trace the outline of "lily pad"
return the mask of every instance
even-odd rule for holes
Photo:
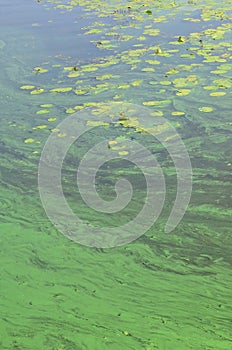
[[[48,91],[51,91],[49,92],[61,93],[68,92],[72,90],[72,87],[66,87],[64,88],[54,88]]]
[[[204,106],[203,107],[199,107],[199,111],[203,112],[208,113],[213,111],[213,108],[212,107]]]
[[[210,93],[210,97],[211,96],[217,97],[226,95],[226,92],[222,91],[216,91],[218,92],[214,92]]]
[[[24,85],[20,87],[20,89],[25,90],[31,90],[35,88],[35,86],[33,85]]]
[[[33,95],[36,94],[40,94],[44,92],[45,90],[42,88],[34,90],[33,90],[29,93]]]
[[[50,112],[50,110],[44,109],[40,110],[39,110],[35,113],[40,115],[41,114],[46,114]]]

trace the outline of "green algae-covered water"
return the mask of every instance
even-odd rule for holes
[[[38,1],[0,0],[0,85],[1,119],[0,161],[1,179],[0,199],[1,269],[0,296],[0,349],[7,350],[101,350],[105,349],[162,350],[228,350],[232,348],[231,245],[232,212],[231,208],[232,130],[231,106],[232,86],[232,1],[199,0],[159,1],[106,1],[44,0]],[[88,244],[79,244],[72,235],[62,234],[48,218],[41,202],[38,183],[38,170],[42,151],[48,138],[53,136],[62,143],[70,136],[60,129],[61,122],[74,115],[80,119],[87,113],[86,125],[95,127],[81,136],[78,144],[72,144],[62,164],[62,178],[63,194],[76,216],[81,218],[88,226],[77,226],[77,233],[87,237]],[[133,237],[124,244],[110,244],[111,249],[89,241],[86,227],[97,227],[101,230],[119,227],[119,234],[124,237],[120,227],[135,217],[146,202],[146,180],[151,175],[148,168],[140,169],[126,159],[136,141],[155,156],[165,179],[165,198],[160,215],[140,238]],[[110,204],[115,197],[115,184],[120,177],[129,180],[134,190],[130,203],[118,213],[90,208],[82,199],[77,188],[76,170],[87,151],[106,139],[108,152],[114,152],[119,157],[109,160],[95,153],[102,163],[96,177],[96,188],[102,199]],[[180,179],[169,149],[174,147],[173,139],[178,133],[191,160],[192,180],[191,197],[181,220],[168,234],[164,229],[175,202],[178,181],[187,175],[181,170]],[[59,156],[58,152],[50,154],[49,164],[54,165]],[[58,205],[53,198],[54,210],[58,210],[62,219],[64,207]],[[169,129],[177,132],[162,139]],[[144,218],[140,226],[147,225]],[[66,228],[70,226],[65,216]]]

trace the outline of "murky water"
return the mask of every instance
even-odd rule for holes
[[[92,349],[162,349],[226,350],[231,348],[231,242],[231,143],[232,43],[231,36],[232,2],[214,1],[143,2],[137,1],[10,1],[0,0],[0,48],[1,158],[0,223],[1,243],[1,306],[0,349],[46,349],[51,350]],[[50,135],[56,135],[64,143],[68,136],[57,128],[60,123],[75,113],[80,119],[87,107],[101,113],[97,124],[94,113],[89,113],[88,125],[97,125],[74,143],[64,159],[62,170],[62,185],[65,198],[75,214],[92,227],[109,228],[120,227],[133,219],[141,210],[146,201],[146,176],[150,176],[149,169],[141,169],[125,159],[136,142],[148,149],[158,162],[165,178],[166,192],[164,205],[158,219],[140,238],[122,246],[108,249],[88,247],[74,242],[57,230],[48,219],[40,200],[38,185],[38,165],[44,145]],[[127,178],[133,187],[131,202],[121,211],[113,213],[92,210],[82,199],[76,185],[76,170],[88,149],[107,139],[106,151],[119,156],[105,163],[102,154],[95,157],[103,160],[96,177],[96,188],[102,199],[109,202],[116,197],[115,184],[118,179]],[[184,217],[171,233],[165,233],[164,228],[174,204],[177,188],[177,173],[173,159],[165,146],[172,145],[172,139],[161,142],[163,135],[173,127],[184,143],[192,164],[193,184],[191,199]],[[123,109],[128,103],[137,105],[136,116],[130,116],[130,110]],[[149,115],[144,119],[141,111],[146,110]],[[57,162],[52,153],[50,163]],[[85,230],[80,225],[80,232],[85,235]],[[118,114],[111,114],[116,107]]]

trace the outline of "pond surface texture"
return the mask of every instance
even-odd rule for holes
[[[0,0],[0,126],[1,130],[0,151],[0,232],[1,236],[0,317],[0,350],[227,350],[232,349],[232,283],[231,279],[232,171],[232,1],[208,0],[145,1],[61,0]],[[62,183],[64,196],[75,214],[90,227],[111,228],[120,227],[133,219],[141,210],[146,202],[146,176],[151,176],[148,169],[141,169],[125,159],[136,142],[144,146],[157,161],[164,176],[166,188],[165,199],[161,213],[148,230],[137,239],[130,239],[128,243],[110,248],[98,246],[94,243],[82,245],[62,234],[49,220],[41,203],[38,186],[38,169],[41,153],[48,137],[52,135],[63,142],[70,136],[58,129],[58,124],[75,113],[81,117],[86,110],[91,111],[85,125],[95,126],[70,147],[62,165]],[[82,200],[77,187],[76,170],[86,152],[104,139],[109,143],[106,151],[118,156],[109,161],[99,154],[102,164],[96,176],[96,190],[103,201],[110,204],[116,198],[115,185],[118,179],[128,179],[133,189],[131,200],[120,212],[103,212],[90,207]],[[165,233],[165,226],[174,205],[178,184],[175,163],[164,145],[171,146],[174,138],[166,138],[163,144],[159,139],[169,128],[174,128],[183,141],[191,161],[193,184],[191,198],[185,214],[176,227],[169,233]],[[129,116],[128,104],[136,105],[139,111],[149,111],[145,122],[140,112],[133,116]],[[79,234],[86,236],[85,226],[80,226]],[[62,210],[53,198],[55,208],[63,215]],[[158,118],[165,118],[165,122],[157,126]],[[49,162],[57,162],[53,153]],[[68,231],[70,221],[64,219]]]

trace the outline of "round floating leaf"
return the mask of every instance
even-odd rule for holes
[[[97,68],[99,67],[92,65],[85,65],[87,66],[82,66],[81,68],[82,72],[93,72],[99,69]]]
[[[34,70],[35,72],[40,73],[45,73],[49,70],[41,67],[35,67]]]
[[[199,111],[203,112],[208,113],[213,111],[213,108],[212,107],[204,106],[202,107],[201,108],[200,106]]]
[[[24,85],[20,87],[20,89],[25,90],[31,90],[35,88],[35,86],[31,85]]]
[[[76,110],[80,110],[84,108],[84,106],[80,106],[78,105],[73,108]]]
[[[42,109],[43,110],[39,110],[35,113],[37,114],[41,115],[39,114],[45,114],[50,112],[50,110]]]
[[[226,95],[226,92],[220,91],[216,91],[218,92],[214,92],[210,93],[210,96],[219,96],[217,97],[222,96]]]
[[[146,67],[148,68],[143,68],[142,71],[145,72],[155,72],[155,69],[150,67]]]
[[[85,90],[78,89],[74,91],[75,93],[75,94],[79,95],[83,95],[87,93],[87,91]]]
[[[127,151],[121,151],[117,153],[121,156],[128,155],[129,152]]]
[[[109,123],[108,123],[101,121],[88,121],[87,124],[89,126],[109,126]]]
[[[167,74],[165,75],[174,74],[178,74],[179,72],[177,69],[173,68],[171,69],[165,73]]]
[[[218,89],[218,87],[214,85],[211,85],[207,86],[202,87],[206,90],[214,90]]]
[[[33,143],[35,140],[31,138],[28,138],[23,141],[26,143]]]
[[[116,140],[110,140],[108,143],[108,145],[109,147],[118,143]]]
[[[159,29],[145,29],[143,33],[144,34],[146,34],[150,36],[155,36],[159,35],[160,31]]]
[[[146,62],[152,65],[155,65],[160,64],[160,61],[156,60],[146,60]]]
[[[68,71],[73,71],[73,66],[67,66],[63,68],[63,70]]]
[[[76,110],[72,108],[68,108],[66,111],[67,114],[71,114],[76,112]]]
[[[217,69],[218,70],[214,70],[210,71],[210,73],[215,74],[227,74],[227,70]]]
[[[173,111],[171,114],[174,116],[180,116],[185,114],[185,112],[179,111]]]
[[[126,89],[130,87],[130,85],[128,84],[123,84],[116,87],[119,89]]]
[[[192,90],[186,89],[181,89],[177,91],[176,94],[178,96],[184,96],[188,95],[191,91]]]
[[[32,90],[30,93],[30,94],[34,94],[32,95],[36,94],[40,94],[44,92],[44,89],[41,88],[41,89]]]
[[[53,104],[41,104],[40,107],[47,108],[49,108],[53,106]]]
[[[171,81],[166,80],[158,82],[162,85],[171,85],[172,84]]]
[[[50,92],[62,93],[71,91],[72,89],[72,87],[68,87],[64,88],[55,88],[50,90]]]
[[[43,129],[47,128],[47,125],[39,125],[33,128],[34,129]]]
[[[144,81],[142,80],[136,80],[132,82],[131,85],[133,86],[137,86],[142,85],[140,84]]]
[[[64,132],[63,133],[59,133],[58,136],[59,137],[64,137],[68,135]]]
[[[143,105],[148,106],[155,106],[157,101],[147,101],[143,102]]]
[[[76,71],[69,73],[68,76],[70,78],[74,78],[80,76],[80,73]]]

